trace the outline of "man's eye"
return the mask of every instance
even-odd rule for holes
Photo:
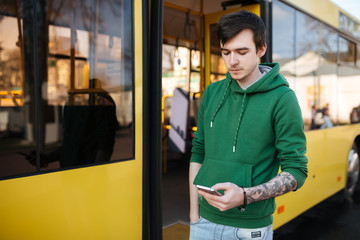
[[[245,51],[241,51],[237,53],[239,53],[239,55],[245,55],[249,52]]]
[[[225,55],[229,55],[230,53],[231,52],[227,52],[223,51],[222,54]]]

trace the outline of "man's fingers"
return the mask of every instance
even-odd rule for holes
[[[232,183],[228,182],[224,183],[219,183],[215,184],[212,188],[216,190],[227,190],[231,188],[232,187]]]
[[[208,203],[214,207],[219,209],[220,211],[224,211],[229,209],[233,207],[229,206],[229,199],[223,196],[219,196],[200,190],[197,192],[204,197]],[[221,183],[216,185],[220,188],[217,189],[220,189],[225,190],[231,188],[228,183]],[[216,186],[215,184],[213,188]]]
[[[220,197],[222,197],[211,193],[209,193],[207,192],[202,190],[198,190],[198,193],[207,199],[216,199]]]

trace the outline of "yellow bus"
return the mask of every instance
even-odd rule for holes
[[[162,213],[164,204],[162,198],[162,118],[161,95],[171,94],[177,86],[191,93],[202,92],[207,85],[224,77],[226,70],[222,61],[215,32],[217,19],[223,14],[240,9],[246,9],[260,15],[266,24],[268,33],[268,51],[262,62],[280,62],[282,72],[296,93],[302,109],[308,143],[309,176],[303,188],[296,192],[278,198],[273,227],[278,228],[321,201],[342,190],[350,197],[357,184],[359,169],[358,150],[360,146],[359,104],[360,44],[358,29],[359,21],[327,0],[317,1],[317,6],[310,0],[225,1],[221,0],[161,1],[131,0],[41,1],[35,0],[27,1],[0,1],[0,217],[0,239],[162,239],[163,232]],[[330,123],[331,128],[322,129],[325,122]]]

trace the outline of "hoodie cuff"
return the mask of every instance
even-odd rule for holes
[[[282,172],[287,172],[289,173],[296,179],[297,183],[297,188],[293,191],[295,191],[302,187],[304,184],[307,176],[303,173],[302,172],[295,169],[287,169]]]
[[[195,154],[194,153],[191,155],[190,162],[194,162],[202,164],[204,159],[204,156],[203,155]]]

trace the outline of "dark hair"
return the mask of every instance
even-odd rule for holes
[[[217,24],[217,32],[220,43],[225,44],[226,42],[234,37],[244,29],[249,29],[253,31],[254,35],[254,42],[256,47],[256,51],[257,51],[266,44],[266,29],[262,19],[255,14],[246,10],[241,10],[236,12],[224,15],[220,18]]]

